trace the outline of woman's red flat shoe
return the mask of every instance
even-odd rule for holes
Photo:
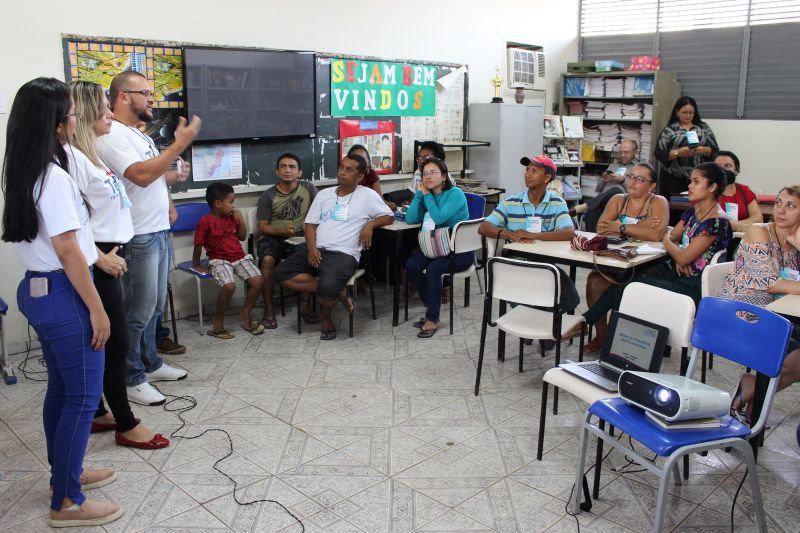
[[[92,423],[90,433],[96,433],[114,430],[116,430],[116,422],[111,423],[93,422]],[[138,418],[134,418],[137,424],[141,423],[141,420]]]
[[[117,432],[115,435],[115,440],[118,445],[143,449],[159,449],[167,447],[170,443],[170,442],[167,438],[160,434],[156,434],[151,440],[144,442],[133,441],[123,436],[121,433]]]

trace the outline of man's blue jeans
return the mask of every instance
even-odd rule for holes
[[[105,355],[104,350],[96,351],[90,346],[93,332],[88,310],[64,271],[34,273],[28,272],[18,287],[17,298],[19,309],[37,333],[46,363],[48,379],[43,408],[43,419],[48,461],[51,468],[50,484],[52,485],[51,508],[59,511],[66,496],[79,505],[86,499],[81,491],[80,476],[83,470],[83,459],[88,442],[91,424],[102,392]],[[47,285],[47,295],[31,296],[31,278],[45,278]]]
[[[128,322],[129,346],[127,361],[127,385],[133,387],[146,381],[145,373],[153,372],[162,366],[163,362],[156,350],[156,322],[165,305],[169,270],[169,251],[168,230],[153,233],[135,235],[125,250],[125,255],[128,271],[122,278],[123,291]]]

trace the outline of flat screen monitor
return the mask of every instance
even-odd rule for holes
[[[199,116],[203,121],[198,140],[230,140],[314,135],[315,122],[315,58],[314,53],[265,50],[243,50],[212,48],[187,47],[183,50],[188,114]]]

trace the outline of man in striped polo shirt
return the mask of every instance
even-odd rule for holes
[[[542,155],[531,158],[523,157],[520,162],[526,169],[524,177],[527,190],[506,198],[500,202],[479,228],[480,234],[493,239],[501,238],[515,242],[530,242],[536,240],[571,240],[574,235],[574,226],[565,200],[547,188],[547,184],[556,177],[557,166],[549,157]]]

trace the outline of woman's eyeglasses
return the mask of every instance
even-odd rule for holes
[[[629,179],[639,184],[653,182],[648,178],[643,176],[637,175],[631,175]]]
[[[441,171],[437,169],[438,170],[432,170],[423,172],[422,175],[424,177],[432,176],[436,176],[441,175]]]

